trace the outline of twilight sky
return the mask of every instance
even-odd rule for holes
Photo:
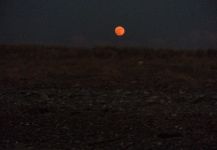
[[[0,0],[0,44],[7,43],[23,43],[46,44],[53,44],[73,46],[83,46],[110,45],[139,46],[159,48],[217,48],[217,0]],[[113,30],[116,25],[124,25],[127,31],[126,37],[118,38],[114,36]]]

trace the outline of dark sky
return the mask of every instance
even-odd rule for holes
[[[217,0],[0,0],[0,43],[17,43],[52,44],[76,46],[80,46],[113,45],[118,44],[128,46],[138,46],[164,48],[217,48]],[[124,25],[127,31],[126,37],[121,38],[115,37],[113,31],[114,27],[119,24]]]

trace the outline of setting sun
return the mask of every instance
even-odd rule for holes
[[[116,27],[115,28],[115,32],[116,36],[120,36],[118,37],[124,36],[124,35],[126,31],[124,27],[122,26],[118,26]]]

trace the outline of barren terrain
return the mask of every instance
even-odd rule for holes
[[[9,150],[103,150],[156,150],[160,149],[171,150],[217,150],[217,51],[213,50],[202,51],[184,50],[162,50],[129,48],[121,49],[106,47],[88,49],[36,46],[16,46],[0,45],[0,149]]]

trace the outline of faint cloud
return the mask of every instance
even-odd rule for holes
[[[195,30],[193,31],[192,31],[183,35],[174,35],[174,37],[161,37],[150,39],[148,40],[147,44],[154,47],[155,48],[169,48],[188,49],[217,49],[217,32],[207,31],[203,30]]]
[[[190,43],[193,43],[191,44],[195,46],[193,47],[204,48],[217,48],[217,32],[208,31],[204,31],[198,30],[197,31],[193,31],[189,34],[189,38],[188,38]]]
[[[91,43],[90,40],[89,40],[84,36],[80,35],[76,35],[72,37],[71,38],[69,42],[69,46],[70,45],[74,47],[86,47],[90,46]]]

